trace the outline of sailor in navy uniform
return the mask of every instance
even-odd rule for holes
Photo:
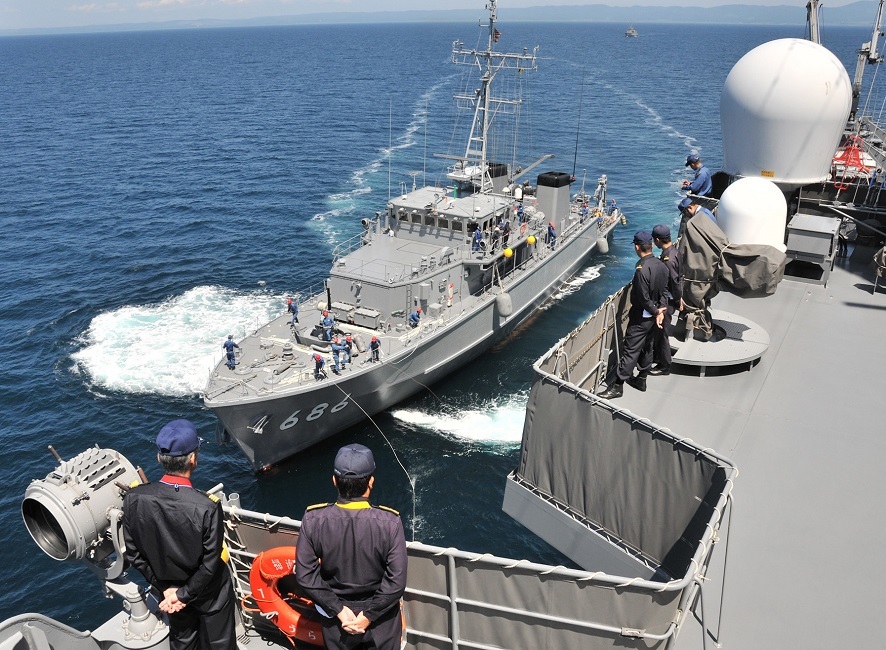
[[[622,396],[625,382],[640,391],[646,391],[646,377],[652,365],[653,353],[654,330],[662,326],[666,304],[666,293],[668,278],[668,270],[664,263],[652,254],[653,240],[652,235],[645,231],[638,231],[634,236],[633,240],[635,251],[640,259],[636,267],[630,293],[631,303],[627,328],[624,337],[621,357],[614,382],[598,395],[606,399],[612,399]],[[634,377],[633,372],[635,367],[639,368],[638,376]]]
[[[483,237],[482,232],[479,227],[474,231],[472,238],[472,252],[478,252],[483,250]]]
[[[338,336],[335,336],[331,344],[333,360],[332,372],[337,375],[340,374],[340,369],[345,369],[345,363],[340,361],[342,353],[346,352],[346,345],[341,342]]]
[[[351,444],[341,448],[336,455],[333,478],[339,495],[337,501],[308,507],[303,517],[297,544],[295,573],[298,582],[323,616],[323,636],[326,649],[364,649],[399,650],[402,632],[400,600],[406,589],[407,552],[402,522],[396,510],[370,504],[368,499],[374,484],[375,463],[371,450],[360,444]]]
[[[315,353],[313,356],[315,363],[314,377],[317,380],[325,379],[327,376],[324,369],[325,361],[319,353]]]
[[[672,357],[669,339],[673,328],[672,320],[673,314],[682,310],[683,261],[680,252],[672,243],[670,229],[667,225],[660,224],[653,227],[652,234],[655,246],[661,249],[660,259],[666,266],[668,270],[667,296],[667,306],[662,327],[654,329],[654,357],[658,364],[649,371],[649,375],[670,375]]]
[[[223,344],[223,348],[225,349],[227,358],[226,365],[232,370],[234,370],[236,366],[236,361],[234,349],[240,349],[239,345],[233,341],[233,335],[229,335],[227,340]]]
[[[415,328],[419,325],[422,313],[421,307],[417,307],[416,310],[409,315],[408,320],[410,327]]]
[[[197,463],[197,453],[201,441],[193,424],[181,418],[165,425],[157,435],[158,460],[166,473],[160,481],[134,486],[125,493],[123,503],[123,531],[126,558],[161,595],[160,609],[169,615],[169,646],[171,650],[236,650],[234,610],[236,601],[223,545],[223,519],[219,498],[194,489],[189,478]]]
[[[332,341],[334,322],[334,317],[325,309],[322,314],[321,326],[323,327],[325,340]]]

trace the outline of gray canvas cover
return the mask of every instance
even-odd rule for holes
[[[721,288],[742,297],[758,297],[772,294],[783,277],[786,263],[785,253],[771,246],[756,244],[730,244],[725,234],[706,214],[698,213],[685,222],[680,248],[684,264],[684,276],[683,297],[691,323],[695,328],[710,332],[711,321],[708,307]]]
[[[629,547],[655,562],[674,578],[683,577],[724,485],[725,474],[715,459],[661,432],[647,421],[641,421],[627,411],[612,408],[608,403],[564,387],[563,383],[541,376],[534,384],[528,401],[518,476],[541,491],[603,528]]]

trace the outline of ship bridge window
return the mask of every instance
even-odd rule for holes
[[[421,222],[421,215],[417,212],[413,212],[411,216],[411,222],[415,224],[420,224]]]
[[[445,218],[438,218],[437,223],[438,227],[442,229],[448,229],[449,227],[449,221]]]
[[[399,220],[402,221],[408,221],[408,216],[406,212],[402,210],[400,210],[397,214]]]
[[[456,232],[462,232],[463,230],[463,226],[462,222],[454,220],[451,223],[451,229]]]
[[[435,226],[435,219],[433,215],[427,215],[425,216],[424,225],[427,226],[431,226],[431,227]]]

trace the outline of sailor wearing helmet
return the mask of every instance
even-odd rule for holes
[[[327,375],[324,370],[325,362],[323,358],[319,353],[316,353],[312,356],[315,363],[314,377],[317,380],[325,379]]]
[[[327,309],[322,312],[323,317],[321,321],[321,325],[324,330],[324,336],[326,341],[331,341],[332,339],[334,323],[334,318]]]
[[[370,344],[371,357],[371,361],[376,362],[380,361],[380,342],[377,336],[372,336]]]

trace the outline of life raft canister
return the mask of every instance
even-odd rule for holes
[[[283,599],[277,587],[277,583],[280,579],[293,574],[296,555],[296,546],[281,546],[266,550],[258,554],[251,566],[249,580],[252,596],[261,612],[267,616],[288,637],[313,645],[323,646],[321,623],[302,615]]]

